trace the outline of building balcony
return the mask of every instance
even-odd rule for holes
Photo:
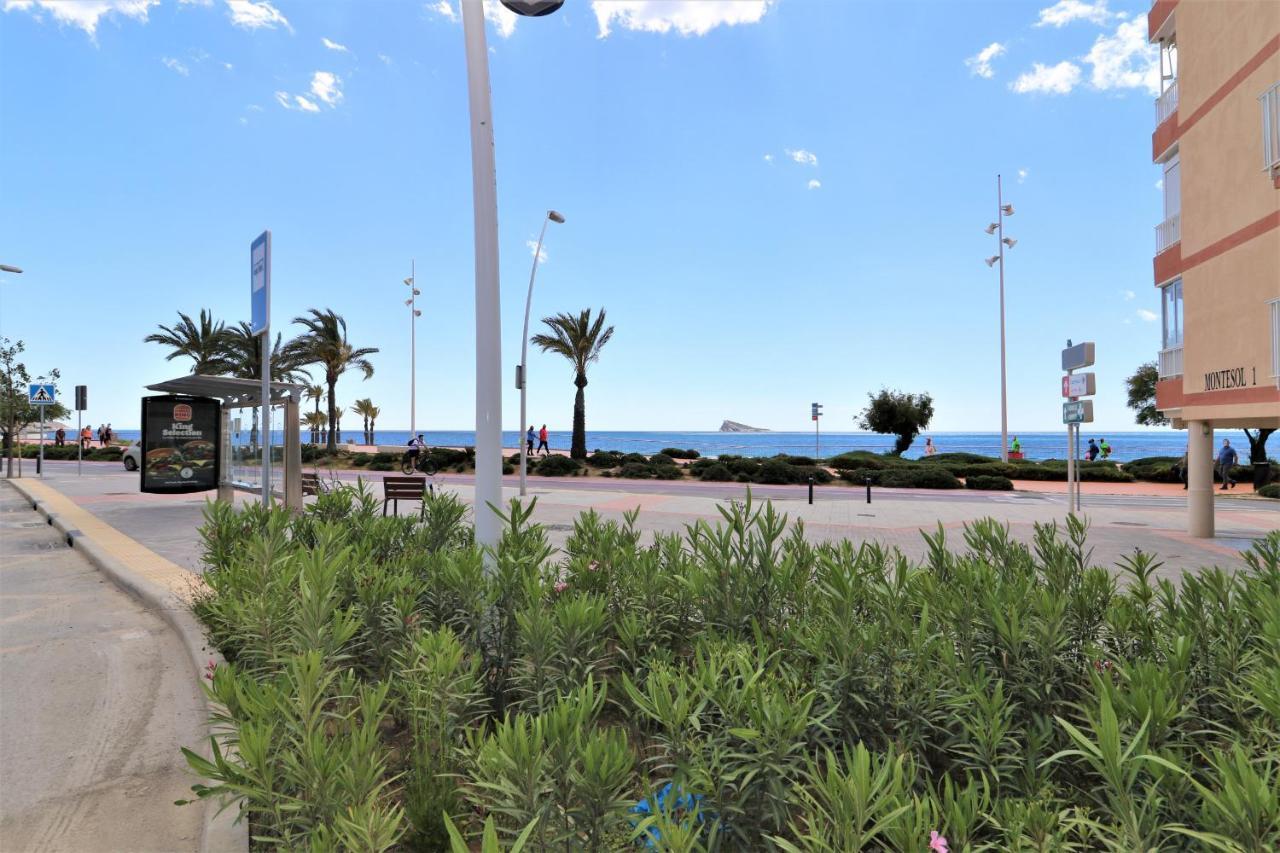
[[[1179,99],[1179,88],[1176,78],[1165,91],[1155,99],[1156,119],[1156,127],[1162,124],[1177,111]]]
[[[1175,244],[1180,242],[1180,214],[1174,214],[1155,227],[1156,237],[1156,255],[1161,254]]]
[[[1161,380],[1179,377],[1183,375],[1183,347],[1179,345],[1160,350],[1158,361],[1158,375]]]
[[[1276,83],[1259,97],[1262,109],[1264,171],[1268,172],[1272,178],[1280,178],[1280,83]]]

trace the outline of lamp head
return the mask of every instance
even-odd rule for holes
[[[20,268],[15,266],[4,264],[0,264],[0,271],[11,273],[20,274],[24,271]]]
[[[1002,206],[1001,210],[1005,216],[1011,216],[1015,213],[1013,204],[1007,204]]]
[[[989,235],[993,235],[996,231],[998,227],[998,223],[990,223],[984,231]]]
[[[422,315],[422,311],[419,309],[415,309],[413,312],[414,317],[419,317]]]
[[[403,283],[407,286],[413,287],[414,282],[414,277],[408,277],[403,280]]]
[[[1013,238],[1009,237],[1005,237],[1002,241],[1007,247],[1011,249],[1017,244],[1017,240]]]
[[[565,221],[564,216],[556,210],[549,210],[547,216],[551,221],[562,225]]]
[[[406,306],[407,306],[411,305],[413,300],[411,299],[407,299],[403,301]]]
[[[563,4],[565,0],[501,0],[503,6],[515,13],[522,16],[534,17],[548,15],[558,10]]]
[[[985,259],[985,262],[989,267],[993,267],[995,263],[999,261],[1000,259],[998,255]]]

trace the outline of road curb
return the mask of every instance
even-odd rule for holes
[[[192,664],[192,672],[201,674],[210,660],[219,665],[225,662],[219,652],[207,643],[202,628],[188,607],[169,590],[136,574],[89,536],[31,492],[21,480],[6,479],[53,527],[64,535],[68,546],[78,550],[118,587],[158,614],[177,633]],[[236,822],[237,810],[231,808],[218,812],[219,804],[212,800],[200,803],[206,809],[200,847],[201,853],[240,853],[249,849],[247,822]],[[201,688],[207,720],[211,718],[214,711]],[[206,721],[206,735],[213,736],[213,729]]]

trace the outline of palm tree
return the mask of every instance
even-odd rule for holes
[[[335,434],[338,428],[338,413],[334,398],[337,381],[348,368],[358,368],[368,380],[375,370],[367,357],[378,352],[378,348],[355,348],[348,342],[346,321],[330,309],[322,310],[311,308],[308,315],[294,318],[293,322],[303,325],[307,332],[290,344],[300,363],[318,365],[324,369],[327,389],[330,428],[326,447],[331,451],[336,450],[337,443]]]
[[[376,419],[380,414],[380,408],[375,406],[370,403],[368,410],[368,438],[366,443],[370,445],[376,445],[375,435],[376,425]]]
[[[311,444],[318,444],[320,436],[327,422],[327,417],[324,413],[317,411],[305,413],[302,418],[302,423],[306,425],[309,429],[311,434]]]
[[[604,327],[606,312],[602,307],[593,322],[590,309],[584,309],[577,315],[562,313],[542,320],[552,334],[535,334],[530,341],[545,352],[558,353],[570,361],[574,369],[574,383],[577,389],[573,415],[573,429],[570,456],[575,459],[585,459],[587,455],[585,431],[585,408],[584,389],[588,384],[587,367],[598,359],[601,351],[614,334],[614,326]]]
[[[237,325],[225,329],[223,339],[223,359],[232,376],[239,378],[260,379],[262,371],[262,355],[261,336],[253,334],[248,323],[242,321]],[[271,351],[271,381],[295,383],[305,378],[311,379],[299,360],[296,340],[282,345],[282,337],[278,332]]]
[[[319,385],[310,385],[304,390],[304,395],[309,399],[315,401],[315,412],[320,414],[320,402],[323,398],[325,392],[323,386]]]
[[[228,369],[224,347],[226,332],[224,323],[220,321],[215,322],[207,309],[201,309],[198,324],[184,313],[178,312],[180,321],[172,327],[159,325],[159,331],[146,336],[143,341],[157,343],[172,348],[165,360],[172,360],[179,357],[189,357],[193,360],[192,374],[220,375]]]
[[[367,444],[373,443],[369,440],[370,430],[370,416],[369,411],[374,408],[371,399],[366,398],[356,400],[352,407],[352,412],[361,415],[363,420],[362,443]]]

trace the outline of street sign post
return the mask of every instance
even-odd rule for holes
[[[1093,366],[1095,362],[1095,344],[1091,342],[1083,342],[1072,346],[1068,341],[1068,347],[1061,352],[1061,366],[1063,371],[1073,371]]]
[[[45,407],[56,403],[56,389],[53,384],[43,383],[31,383],[29,387],[29,403],[40,408],[40,429],[37,462],[37,474],[43,478],[44,421]]]
[[[1096,392],[1096,378],[1094,372],[1065,375],[1062,379],[1062,397],[1067,398],[1075,398],[1085,396],[1093,396]]]
[[[77,414],[77,424],[76,441],[78,449],[77,460],[77,475],[80,476],[82,472],[83,441],[80,440],[80,435],[82,431],[82,412],[87,409],[87,386],[78,384],[75,388],[75,407]]]
[[[271,270],[271,232],[267,229],[251,243],[251,333],[258,336],[261,355],[261,419],[262,429],[261,456],[262,502],[264,506],[269,505],[271,492],[271,467],[270,463],[271,431],[271,404],[270,387],[271,365],[270,312]]]
[[[1093,422],[1093,403],[1089,399],[1079,401],[1071,401],[1063,403],[1063,423],[1069,425]]]
[[[1077,512],[1080,508],[1080,491],[1078,471],[1079,441],[1079,424],[1093,422],[1093,410],[1092,401],[1078,399],[1096,394],[1096,378],[1093,372],[1077,374],[1073,372],[1095,365],[1095,342],[1074,343],[1068,339],[1066,348],[1061,351],[1061,367],[1066,372],[1061,381],[1061,393],[1067,400],[1063,405],[1063,423],[1067,425],[1068,452],[1067,461],[1068,465],[1067,482],[1069,508]]]
[[[815,425],[815,463],[820,457],[819,419],[822,415],[823,405],[815,402],[811,404],[811,417]]]

